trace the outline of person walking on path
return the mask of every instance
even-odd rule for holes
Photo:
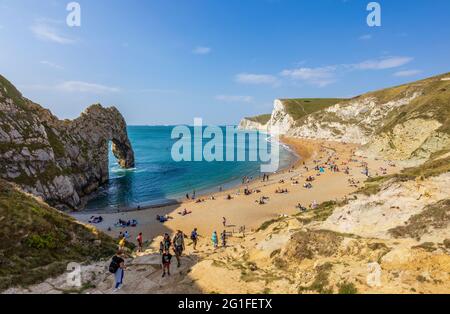
[[[177,261],[177,267],[180,267],[181,265],[181,256],[183,252],[185,249],[184,239],[184,235],[182,231],[180,230],[179,229],[173,239],[174,250]]]
[[[191,239],[193,243],[193,249],[196,250],[196,248],[198,240],[199,234],[198,236],[197,228],[193,228],[195,229],[191,232]]]
[[[136,239],[138,243],[138,251],[141,252],[143,251],[143,239],[142,232],[140,232],[137,237]]]
[[[120,239],[118,245],[119,243],[119,250],[123,251],[125,247],[126,243],[126,240],[124,236],[123,235]]]
[[[171,241],[170,237],[168,233],[165,233],[164,236],[162,243],[163,243],[163,251],[169,250],[172,244]]]
[[[166,269],[167,271],[167,273],[170,277],[170,267],[172,255],[170,254],[169,250],[165,250],[165,251],[162,255],[162,260],[163,272],[162,277],[165,277],[166,273]]]
[[[124,272],[126,268],[124,259],[123,258],[123,251],[119,250],[113,257],[109,267],[109,271],[114,274],[115,280],[115,286],[114,291],[121,289],[123,284]]]

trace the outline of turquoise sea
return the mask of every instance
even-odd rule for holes
[[[172,145],[179,139],[171,139],[172,126],[128,126],[128,132],[135,154],[136,165],[134,169],[125,170],[120,168],[110,150],[109,158],[110,176],[109,182],[98,191],[86,206],[86,210],[103,209],[113,209],[129,207],[156,205],[168,203],[184,198],[186,194],[195,191],[197,196],[206,193],[218,191],[220,186],[224,189],[232,187],[241,183],[244,176],[255,178],[260,176],[260,161],[230,162],[185,161],[175,162],[171,155]],[[298,157],[289,148],[280,143],[280,169],[288,166]],[[248,135],[246,141],[246,153],[249,154]],[[224,152],[226,149],[226,137],[224,131]],[[204,144],[209,140],[203,139]],[[238,149],[236,144],[235,151]]]

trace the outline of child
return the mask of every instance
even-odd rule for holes
[[[166,272],[166,268],[169,276],[170,276],[170,265],[172,256],[169,251],[170,250],[165,250],[163,254],[162,255],[162,260],[163,272],[162,277],[165,277]]]

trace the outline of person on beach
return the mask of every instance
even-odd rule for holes
[[[162,243],[163,241],[163,247],[164,251],[169,250],[171,246],[171,241],[170,237],[168,233],[165,233],[164,236]]]
[[[223,226],[226,227],[226,221],[227,223],[226,217],[223,217]]]
[[[119,250],[124,250],[126,242],[126,241],[125,237],[122,237],[119,241]]]
[[[178,230],[173,240],[174,250],[177,261],[177,267],[180,267],[181,265],[181,255],[185,248],[184,239],[184,235],[182,231],[180,230]]]
[[[226,243],[227,237],[226,232],[224,229],[223,232],[221,234],[222,246],[225,247],[226,247]]]
[[[142,232],[140,232],[137,237],[136,239],[138,243],[138,251],[141,252],[143,251],[143,239]]]
[[[172,255],[170,254],[169,250],[165,250],[163,254],[162,255],[162,260],[163,272],[162,277],[165,277],[166,273],[166,269],[167,269],[167,273],[170,277],[170,267]]]
[[[191,237],[190,237],[193,243],[193,249],[196,250],[196,246],[198,241],[199,234],[198,236],[197,228],[193,228],[195,229],[191,232]]]
[[[212,239],[211,237],[212,243],[215,249],[219,248],[218,247],[218,238],[217,233],[215,230],[212,235]]]
[[[115,286],[114,291],[116,291],[122,288],[124,275],[124,270],[126,269],[125,262],[122,256],[123,256],[123,251],[119,250],[113,257],[109,267],[109,271],[114,274],[115,280]]]

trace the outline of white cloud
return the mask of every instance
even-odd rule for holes
[[[405,77],[414,76],[419,74],[423,72],[420,70],[405,70],[403,71],[399,71],[393,74],[394,76],[399,77]]]
[[[362,40],[368,40],[372,39],[372,35],[368,34],[367,34],[360,36],[359,39]]]
[[[137,92],[142,93],[154,93],[167,94],[171,94],[179,92],[176,90],[170,89],[166,89],[150,88],[147,88],[143,89],[137,90]]]
[[[49,25],[40,21],[39,21],[31,27],[31,30],[35,36],[37,38],[41,40],[53,42],[60,44],[71,44],[75,43],[75,40],[71,39],[60,34],[58,30],[52,26]]]
[[[212,50],[210,47],[199,46],[197,47],[192,51],[194,54],[203,55],[209,54]]]
[[[64,69],[63,67],[55,63],[49,61],[43,60],[44,61],[40,61],[40,64],[46,65],[53,68],[61,70]]]
[[[248,103],[253,101],[253,97],[249,96],[228,95],[218,95],[214,98],[217,100],[227,102],[244,102]]]
[[[334,82],[335,80],[334,76],[335,76],[336,66],[328,66],[326,67],[308,68],[304,67],[295,69],[290,69],[282,71],[281,74],[283,76],[288,77],[294,80],[301,80],[320,87],[324,87]]]
[[[70,92],[91,93],[95,93],[99,94],[106,93],[113,93],[121,91],[116,87],[111,87],[99,84],[85,82],[79,81],[67,81],[57,85],[56,88],[57,89],[64,92]]]
[[[367,60],[363,62],[356,64],[353,65],[354,68],[362,70],[378,70],[389,69],[399,67],[411,62],[414,59],[410,57],[386,57],[384,58],[371,60]]]
[[[257,74],[245,73],[241,73],[235,76],[235,81],[239,83],[247,84],[260,85],[278,85],[279,83],[278,79],[275,76],[266,74]]]

